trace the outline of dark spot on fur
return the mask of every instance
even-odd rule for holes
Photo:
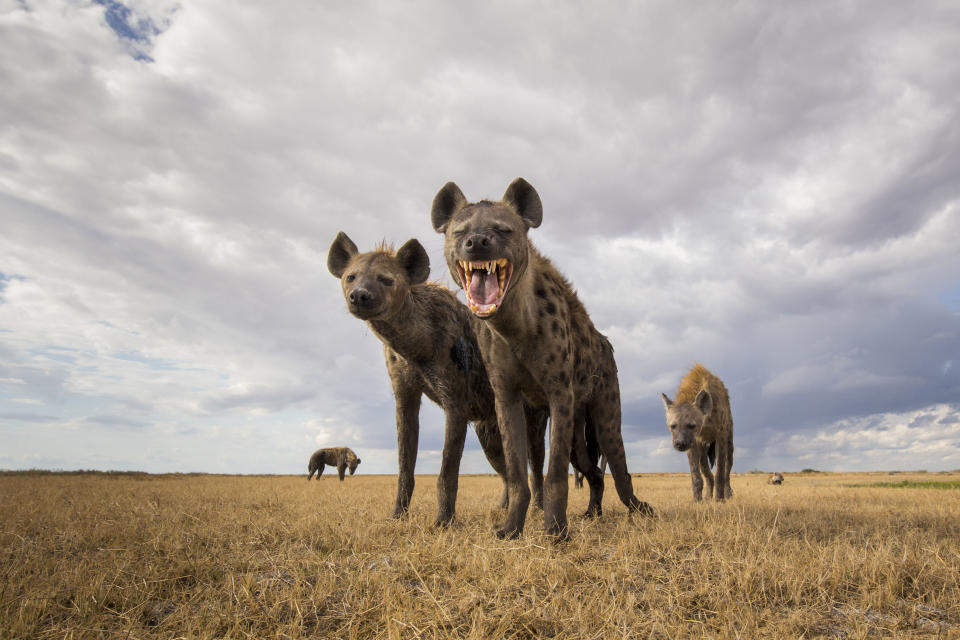
[[[396,362],[397,360],[396,356],[392,354],[390,356],[390,361],[392,362]]]
[[[555,315],[557,311],[556,305],[551,301],[548,301],[546,307],[546,312],[551,315]]]
[[[450,356],[457,368],[463,371],[469,371],[473,363],[473,348],[465,338],[461,336],[455,342],[451,348]]]
[[[560,330],[560,325],[558,321],[554,320],[551,325],[551,329],[554,334],[557,334]]]
[[[535,295],[540,298],[545,298],[546,296],[546,292],[544,288],[542,287],[538,287],[535,291]]]

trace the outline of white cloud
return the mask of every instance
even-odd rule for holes
[[[544,223],[530,235],[569,278],[617,352],[630,465],[686,464],[662,450],[660,391],[671,393],[694,360],[716,370],[732,391],[740,460],[752,468],[784,434],[805,438],[828,425],[869,416],[929,411],[957,397],[960,325],[944,294],[958,286],[960,133],[957,101],[960,10],[947,6],[904,9],[896,2],[842,8],[821,4],[681,8],[666,2],[620,8],[426,4],[386,7],[287,2],[283,7],[134,0],[127,24],[147,19],[160,33],[133,46],[110,28],[103,5],[49,1],[0,4],[0,411],[16,434],[0,466],[169,464],[173,468],[301,468],[310,448],[342,438],[379,452],[396,446],[392,399],[378,341],[346,308],[324,262],[328,244],[342,228],[365,250],[381,239],[421,238],[433,262],[432,276],[445,279],[440,237],[430,229],[427,213],[432,196],[446,180],[456,180],[470,198],[497,197],[518,174],[532,181],[546,204]],[[27,434],[31,428],[58,436],[87,428],[101,447],[77,446],[43,457],[45,440]],[[421,439],[423,452],[440,450],[443,416],[425,402]],[[876,447],[863,464],[892,467],[899,453],[894,446]],[[464,471],[488,470],[470,437]],[[930,445],[931,467],[953,454]],[[145,445],[164,451],[156,463],[140,456]],[[227,453],[216,448],[235,435]]]

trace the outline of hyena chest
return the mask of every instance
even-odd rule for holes
[[[702,444],[708,444],[714,442],[718,439],[720,429],[718,424],[712,420],[707,420],[697,434],[696,439]]]

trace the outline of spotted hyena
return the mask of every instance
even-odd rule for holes
[[[700,500],[703,487],[702,473],[707,483],[707,497],[715,496],[717,501],[731,497],[730,474],[733,457],[733,424],[728,393],[721,380],[698,363],[682,379],[674,401],[661,393],[666,412],[666,421],[672,437],[673,446],[679,451],[687,451],[694,499]],[[714,488],[714,476],[709,469],[716,459],[716,488]]]
[[[312,454],[309,460],[308,467],[308,482],[316,472],[317,480],[322,476],[325,465],[337,467],[340,481],[344,481],[345,471],[349,468],[350,475],[353,475],[361,461],[351,449],[346,447],[336,447],[334,448],[323,448],[319,449]]]
[[[767,484],[777,485],[781,485],[784,481],[784,477],[781,472],[776,472],[772,474],[768,477]]]
[[[446,416],[445,437],[437,486],[438,500],[437,525],[447,525],[454,517],[460,464],[468,422],[472,422],[487,459],[502,478],[506,478],[503,447],[497,426],[493,395],[473,328],[477,322],[449,289],[426,281],[429,274],[429,258],[421,244],[413,238],[395,252],[385,247],[361,254],[347,235],[341,232],[332,243],[328,255],[328,269],[339,279],[350,314],[365,321],[383,343],[387,368],[395,396],[399,467],[397,496],[393,515],[398,518],[407,512],[413,491],[419,429],[419,408],[424,394],[443,409]],[[524,407],[530,454],[531,484],[542,505],[542,474],[547,412]],[[502,503],[506,506],[506,487]]]
[[[431,214],[433,229],[445,235],[444,253],[451,275],[465,292],[469,308],[483,321],[477,332],[479,347],[490,377],[506,458],[509,504],[506,522],[498,532],[499,537],[514,537],[522,534],[530,495],[523,477],[526,446],[523,401],[549,409],[551,426],[549,463],[544,488],[545,528],[559,539],[567,537],[568,462],[587,475],[591,493],[587,514],[600,515],[604,479],[596,465],[598,453],[606,454],[620,499],[632,510],[652,513],[650,506],[635,497],[627,469],[621,433],[621,411],[617,371],[611,344],[594,326],[570,284],[529,241],[526,232],[542,223],[542,203],[535,189],[520,177],[509,186],[501,201],[469,203],[455,183],[447,183],[434,198]]]

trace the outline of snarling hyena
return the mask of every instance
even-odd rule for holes
[[[777,485],[781,485],[784,480],[783,474],[779,472],[775,472],[768,477],[767,484]]]
[[[446,418],[444,443],[437,486],[438,498],[437,525],[447,525],[454,518],[460,465],[468,421],[472,422],[487,459],[505,482],[502,504],[506,506],[506,472],[501,438],[497,427],[493,393],[478,348],[474,328],[477,322],[449,289],[426,281],[429,274],[429,257],[420,243],[413,238],[395,252],[385,247],[361,254],[347,235],[340,232],[328,251],[328,270],[339,279],[350,314],[365,321],[383,343],[387,368],[395,396],[399,467],[397,496],[393,516],[400,517],[407,512],[413,491],[419,429],[419,408],[424,394],[444,410]],[[525,407],[524,419],[528,429],[532,489],[542,504],[542,475],[547,412]]]
[[[346,447],[336,447],[334,448],[323,448],[319,449],[312,454],[309,460],[308,467],[308,482],[316,472],[317,480],[322,476],[325,465],[335,466],[338,470],[339,478],[342,483],[345,476],[345,471],[349,468],[350,475],[353,475],[361,461],[351,449]]]
[[[610,342],[596,329],[568,281],[530,244],[526,232],[542,223],[542,203],[535,189],[521,177],[510,184],[501,201],[469,203],[455,183],[447,183],[434,198],[431,214],[433,229],[445,235],[444,253],[452,278],[464,289],[469,307],[483,322],[477,333],[479,346],[490,377],[506,459],[509,502],[506,523],[497,533],[500,537],[519,537],[523,529],[530,496],[524,478],[526,443],[523,411],[524,401],[550,410],[550,454],[544,489],[544,514],[546,531],[560,539],[567,537],[568,462],[586,474],[591,492],[587,514],[600,515],[604,480],[596,465],[598,452],[606,454],[620,499],[632,510],[652,513],[650,506],[635,497],[627,469],[621,433],[621,410],[617,370]]]
[[[700,501],[703,487],[702,473],[707,483],[707,499],[715,495],[717,501],[733,496],[730,479],[733,456],[733,424],[728,393],[721,380],[698,362],[682,379],[674,400],[661,393],[666,413],[666,422],[671,434],[674,448],[688,453],[688,458],[694,499]],[[716,458],[716,487],[714,487],[714,476],[709,469]]]

